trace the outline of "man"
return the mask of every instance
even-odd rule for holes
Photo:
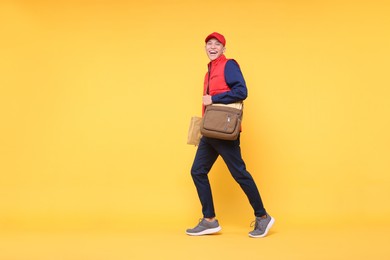
[[[250,237],[265,237],[275,220],[268,215],[264,207],[257,187],[251,175],[246,169],[245,163],[242,158],[240,148],[240,138],[233,141],[221,140],[212,138],[208,138],[203,136],[200,141],[191,170],[191,174],[202,206],[203,217],[196,227],[186,230],[186,234],[195,236],[211,234],[221,231],[221,228],[215,214],[211,189],[208,177],[208,174],[219,155],[222,157],[233,177],[240,186],[246,195],[254,211],[255,219],[254,230],[248,233]],[[204,82],[203,111],[205,107],[214,103],[221,103],[226,104],[243,101],[247,96],[247,91],[246,84],[238,64],[235,60],[229,59],[224,56],[226,41],[224,36],[215,32],[206,37],[205,41],[206,43],[205,49],[207,55],[210,60]]]

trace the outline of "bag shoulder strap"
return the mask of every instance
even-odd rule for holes
[[[211,62],[208,66],[208,80],[207,85],[206,94],[209,95],[209,86],[210,80],[211,66]]]

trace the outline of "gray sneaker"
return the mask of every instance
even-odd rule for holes
[[[211,234],[216,233],[221,230],[221,228],[217,220],[210,222],[203,218],[202,220],[201,218],[197,226],[192,229],[188,229],[186,230],[186,234],[194,236],[197,236]]]
[[[274,218],[273,218],[267,214],[266,217],[267,218],[256,217],[255,221],[253,221],[251,225],[252,227],[254,223],[254,230],[250,232],[249,231],[249,236],[255,238],[265,237],[267,234],[270,228],[271,228],[275,221]]]

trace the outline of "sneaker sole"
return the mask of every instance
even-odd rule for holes
[[[267,226],[267,227],[265,231],[262,235],[253,235],[249,234],[249,237],[255,238],[259,238],[264,237],[267,235],[269,230],[273,225],[275,221],[274,218],[271,217],[271,220]]]
[[[219,226],[215,228],[213,228],[207,229],[203,231],[195,233],[186,232],[187,235],[196,236],[206,235],[215,233],[219,232],[222,228]]]

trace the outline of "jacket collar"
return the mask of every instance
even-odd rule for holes
[[[226,58],[224,54],[222,54],[222,55],[218,57],[218,58],[214,60],[209,62],[208,65],[208,66],[212,65],[213,66],[217,65],[219,62],[226,60]]]

